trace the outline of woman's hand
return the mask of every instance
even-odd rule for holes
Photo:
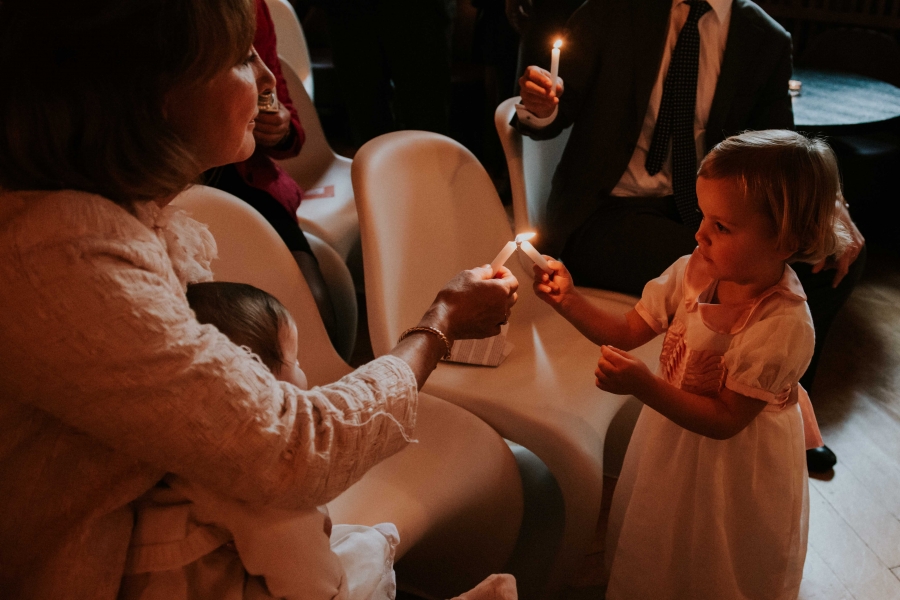
[[[279,145],[290,133],[291,115],[289,111],[282,103],[278,102],[278,112],[259,112],[255,119],[255,127],[253,133],[255,139],[258,146],[265,148],[272,148]]]
[[[602,390],[615,394],[641,396],[641,390],[645,389],[648,383],[655,377],[643,362],[626,352],[605,344],[601,349],[601,356],[598,361],[598,366],[595,372],[596,386]]]
[[[523,106],[534,115],[540,118],[546,118],[552,115],[559,102],[559,98],[564,92],[563,81],[560,77],[555,90],[550,76],[550,72],[537,66],[529,66],[519,80],[520,92]]]
[[[576,289],[571,275],[566,268],[563,263],[548,256],[544,256],[554,273],[548,274],[536,265],[533,265],[534,278],[533,283],[533,290],[538,297],[559,312],[564,313],[566,307],[578,293]]]
[[[489,337],[500,333],[501,325],[507,322],[511,310],[517,299],[518,282],[509,270],[502,266],[494,276],[490,264],[461,272],[440,291],[431,306],[419,322],[417,326],[434,328],[444,333],[451,345],[456,339],[473,339]],[[409,364],[420,388],[448,350],[442,339],[430,332],[417,332],[419,335],[410,335],[397,344],[391,353]]]
[[[500,326],[508,321],[511,310],[517,299],[518,281],[507,268],[501,267],[494,276],[489,265],[461,272],[449,282],[440,292],[419,325],[436,327],[444,332],[452,342],[457,339],[475,339],[489,337],[500,334]]]

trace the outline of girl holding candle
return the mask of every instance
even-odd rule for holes
[[[826,144],[789,131],[771,130],[731,137],[714,148],[700,166],[697,189],[703,220],[696,237],[698,247],[645,287],[641,301],[627,315],[612,315],[592,306],[578,293],[566,268],[552,259],[553,278],[535,269],[534,291],[602,348],[595,375],[598,388],[614,393],[634,395],[645,404],[634,432],[615,493],[609,524],[607,559],[611,570],[607,598],[704,599],[741,598],[796,599],[806,553],[808,518],[808,491],[804,449],[822,445],[809,400],[798,382],[813,355],[814,333],[804,291],[788,262],[817,262],[847,243],[849,235],[835,215],[841,196],[835,155]],[[665,333],[658,377],[626,351]]]

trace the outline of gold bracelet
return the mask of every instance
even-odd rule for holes
[[[432,327],[413,327],[404,331],[399,338],[398,343],[410,335],[417,332],[426,332],[431,333],[439,337],[444,343],[446,348],[446,352],[442,358],[442,360],[448,360],[451,355],[451,345],[448,339],[444,333],[437,329]]]

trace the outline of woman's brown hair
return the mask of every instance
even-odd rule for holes
[[[710,179],[730,179],[736,181],[743,191],[743,200],[755,202],[771,219],[777,235],[779,248],[794,251],[790,261],[815,263],[829,255],[841,252],[849,240],[849,234],[837,216],[836,206],[843,203],[837,160],[832,150],[825,141],[786,130],[748,131],[726,139],[713,148],[701,163],[698,176]]]
[[[284,360],[280,339],[281,331],[292,320],[289,312],[277,299],[266,292],[248,284],[225,282],[206,282],[188,285],[187,299],[199,322],[213,325],[235,344],[249,348],[276,375],[280,373]]]
[[[121,204],[164,197],[179,192],[199,174],[197,160],[164,120],[164,97],[175,85],[205,81],[244,58],[251,47],[255,28],[254,0],[0,0],[0,114],[0,188],[9,190],[40,189],[74,189],[99,194]]]

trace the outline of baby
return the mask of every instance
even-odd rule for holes
[[[400,538],[394,524],[386,523],[371,527],[331,524],[326,507],[302,511],[253,506],[223,497],[171,474],[137,502],[135,523],[120,598],[173,600],[177,598],[210,597],[312,599],[387,600],[395,597],[394,552]],[[200,323],[212,324],[232,341],[258,357],[278,379],[307,390],[307,379],[297,360],[298,330],[293,318],[277,299],[256,287],[239,283],[209,282],[190,285],[186,296]],[[198,590],[197,582],[209,582],[209,589]]]

